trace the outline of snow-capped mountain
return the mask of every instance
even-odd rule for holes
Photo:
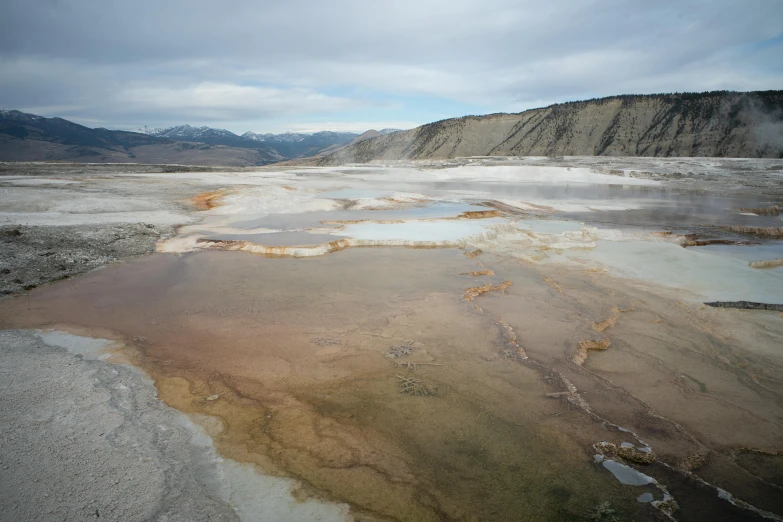
[[[271,134],[260,134],[249,131],[248,131],[241,135],[241,137],[252,140],[257,141],[265,141],[266,136],[271,136]]]
[[[163,130],[162,128],[158,128],[146,126],[143,126],[135,131],[135,132],[152,136],[156,135]]]
[[[173,139],[190,140],[201,140],[209,138],[238,139],[241,137],[225,129],[217,129],[205,126],[199,127],[193,127],[186,124],[167,128],[153,128],[145,126],[138,130],[138,132],[158,137],[164,137]]]
[[[260,134],[249,131],[241,135],[243,137],[257,141],[265,141],[281,143],[296,143],[305,140],[310,134],[293,133],[291,132],[279,134],[274,134],[270,133]]]
[[[44,117],[33,114],[15,110],[0,109],[0,118],[6,120],[27,121],[31,121],[44,120]]]
[[[262,142],[248,139],[237,135],[225,129],[218,129],[205,126],[199,127],[194,127],[187,124],[164,128],[141,127],[137,132],[160,138],[164,138],[177,141],[201,142],[211,145],[220,145],[232,147],[248,148],[263,151],[274,156],[281,156],[269,144]]]

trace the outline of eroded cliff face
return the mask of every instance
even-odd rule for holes
[[[783,90],[745,93],[723,92],[622,96],[561,104],[516,114],[499,114],[449,119],[357,143],[321,159],[318,164],[326,165],[384,160],[446,158],[470,156],[653,156],[752,157],[783,158]]]

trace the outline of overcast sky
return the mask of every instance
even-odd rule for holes
[[[783,89],[783,0],[558,0],[0,0],[0,108],[15,108],[47,116],[59,116],[90,126],[130,129],[187,123],[225,128],[235,132],[264,132],[406,128],[447,117],[498,112],[516,112],[557,102],[617,94],[683,91]]]

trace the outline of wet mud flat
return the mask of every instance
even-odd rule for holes
[[[606,501],[633,520],[654,517],[654,510],[633,500],[641,492],[627,489],[590,460],[594,438],[618,438],[565,403],[545,396],[558,390],[538,371],[500,354],[505,348],[496,320],[463,299],[464,290],[478,279],[460,275],[477,264],[459,251],[367,248],[306,260],[271,259],[233,252],[207,252],[181,256],[157,255],[100,270],[79,279],[33,291],[29,297],[0,301],[1,327],[55,328],[112,335],[129,345],[128,356],[155,378],[161,399],[183,412],[209,416],[209,428],[220,453],[241,462],[253,462],[269,473],[297,477],[311,487],[306,493],[350,502],[358,519],[433,520],[582,519],[585,512]],[[405,394],[402,379],[411,379],[432,390],[432,395]],[[394,346],[410,346],[411,354],[393,357]]]
[[[274,259],[237,252],[202,252],[183,255],[157,254],[32,291],[27,296],[0,301],[0,328],[55,328],[124,342],[124,356],[153,376],[162,400],[204,424],[222,456],[256,464],[266,473],[297,478],[305,485],[300,495],[349,502],[356,520],[584,520],[614,511],[619,520],[665,520],[672,506],[668,494],[679,507],[673,515],[682,520],[753,520],[760,512],[781,513],[779,464],[781,401],[780,319],[775,313],[701,309],[616,280],[599,271],[537,265],[498,255],[482,254],[471,257],[456,249],[357,248],[311,259]],[[658,481],[627,486],[593,456],[596,452]],[[756,507],[756,512],[720,499],[717,485]],[[652,449],[617,452],[599,444]]]

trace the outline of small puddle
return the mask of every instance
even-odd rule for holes
[[[695,294],[705,301],[749,301],[771,303],[778,303],[783,295],[783,271],[775,269],[765,270],[751,268],[746,261],[732,257],[715,255],[698,250],[707,247],[685,248],[669,243],[645,241],[627,241],[623,242],[601,241],[591,251],[567,252],[563,254],[570,258],[593,261],[611,270],[615,274],[657,284],[686,290]]]
[[[340,230],[340,234],[352,238],[364,240],[370,240],[431,241],[455,241],[489,231],[490,226],[504,224],[507,220],[499,218],[491,218],[480,220],[450,220],[419,222],[409,222],[390,224],[362,223],[347,225]]]
[[[271,214],[257,218],[246,218],[230,222],[226,226],[238,229],[268,228],[272,229],[309,228],[325,227],[320,221],[331,221],[382,220],[386,221],[441,218],[455,217],[466,211],[488,210],[484,207],[459,203],[437,203],[428,205],[406,209],[382,210],[351,210],[317,211],[287,214]]]
[[[625,485],[637,486],[641,486],[655,483],[655,479],[644,474],[626,465],[610,459],[603,460],[603,467],[610,471],[619,482]]]
[[[654,497],[652,493],[647,492],[642,494],[637,497],[637,501],[641,503],[648,503],[653,501]]]
[[[739,259],[749,262],[774,259],[779,258],[783,258],[783,241],[771,241],[760,244],[752,244],[747,246],[731,245],[711,245],[695,247],[699,251],[715,255]]]

